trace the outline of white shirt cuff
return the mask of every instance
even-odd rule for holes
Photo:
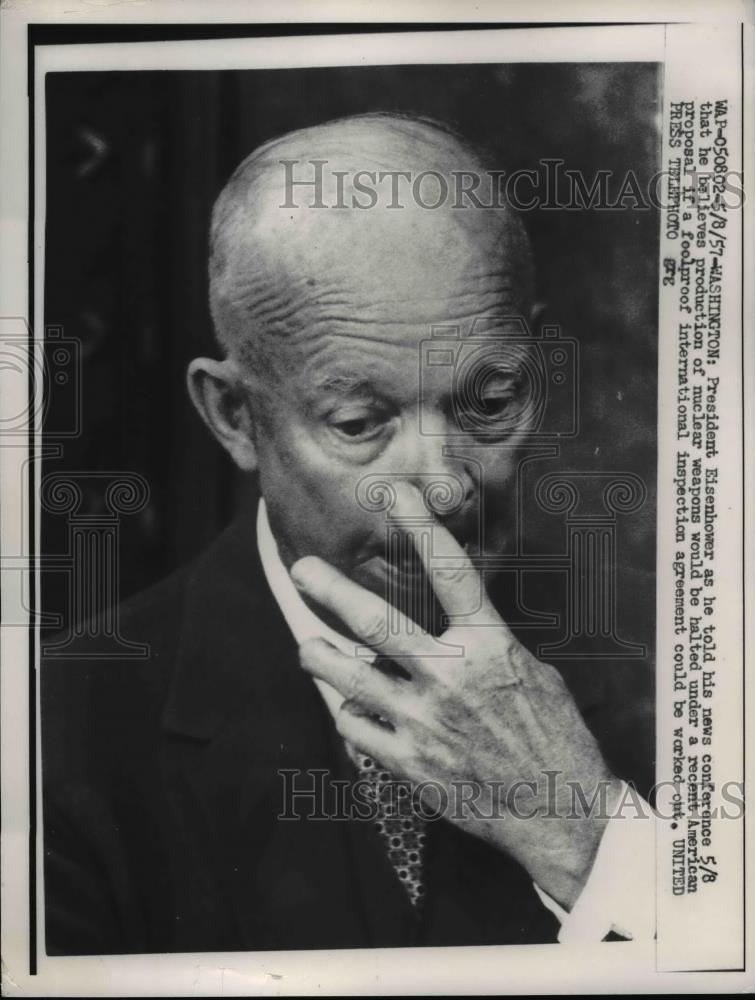
[[[612,931],[624,938],[646,941],[652,940],[655,934],[655,817],[649,805],[633,790],[627,795],[628,786],[624,784],[620,801],[625,804],[622,814],[613,816],[608,822],[602,837],[594,863],[585,885],[571,912],[567,911],[534,883],[534,887],[542,902],[562,923],[558,938],[559,943],[585,943],[601,941]]]

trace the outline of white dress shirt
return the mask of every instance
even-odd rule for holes
[[[649,806],[636,795],[627,797],[627,812],[609,820],[587,881],[572,910],[568,912],[534,883],[534,887],[543,903],[560,921],[559,943],[601,941],[611,931],[634,940],[651,940],[655,932],[655,821]],[[348,655],[354,656],[355,644],[323,623],[304,603],[280,558],[269,524],[264,499],[259,502],[257,522],[257,544],[266,580],[297,643],[314,638],[323,638]],[[336,716],[344,700],[341,694],[323,680],[313,678],[331,714]],[[639,816],[632,802],[641,802],[643,815]]]

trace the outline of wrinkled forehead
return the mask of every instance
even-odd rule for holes
[[[496,284],[516,300],[524,291],[529,249],[494,213],[472,208],[458,209],[446,205],[431,211],[409,200],[395,210],[383,201],[368,209],[332,207],[327,187],[322,198],[328,207],[316,208],[304,201],[294,206],[284,207],[282,183],[268,177],[250,211],[239,213],[233,240],[228,246],[228,271],[237,282],[239,295],[248,294],[252,300],[285,294],[293,306],[295,300],[311,304],[313,293],[335,302],[340,295],[357,297],[367,307],[386,299],[411,304],[473,293],[480,284]],[[342,161],[339,170],[350,170],[348,161]],[[338,194],[348,201],[348,186]]]

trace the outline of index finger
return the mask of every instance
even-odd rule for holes
[[[434,518],[432,529],[433,535],[444,554],[442,558],[433,556],[432,545],[423,544],[421,537],[412,528],[418,519],[426,521],[428,514],[428,508],[417,490],[407,486],[396,486],[396,498],[391,511],[391,517],[411,538],[436,596],[449,616],[458,616],[465,619],[474,614],[475,624],[500,623],[500,619],[488,597],[481,575],[472,562],[466,550],[443,524]]]
[[[290,569],[290,575],[297,587],[344,622],[357,639],[375,651],[401,663],[413,677],[420,671],[419,658],[433,648],[431,637],[420,629],[399,611],[389,606],[384,600],[353,581],[330,564],[316,556],[307,556],[298,560]],[[398,625],[391,629],[391,620]]]

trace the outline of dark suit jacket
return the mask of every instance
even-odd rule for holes
[[[76,954],[490,944],[555,941],[558,923],[539,901],[524,870],[507,857],[444,821],[429,823],[426,908],[418,920],[371,823],[357,820],[283,820],[283,781],[278,770],[325,769],[327,781],[354,777],[353,769],[317,688],[299,666],[296,645],[264,580],[252,529],[238,521],[194,564],[121,608],[120,631],[126,639],[149,644],[149,657],[139,661],[48,659],[42,666],[42,711],[47,951],[51,954]],[[297,787],[310,787],[312,780],[302,775]]]

